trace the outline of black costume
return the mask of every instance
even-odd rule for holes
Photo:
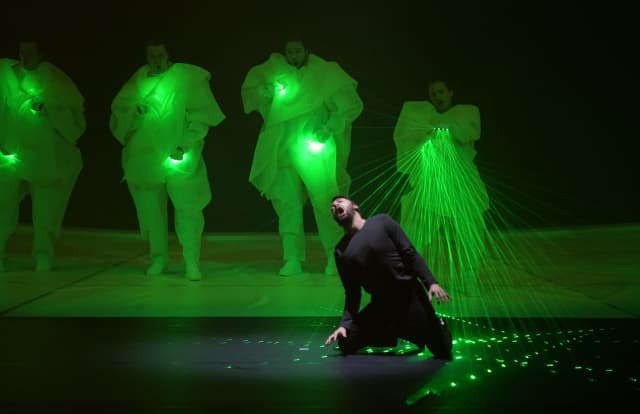
[[[425,291],[432,283],[437,283],[424,260],[417,252],[397,222],[387,215],[379,214],[368,218],[363,227],[354,234],[346,234],[336,246],[335,253],[336,264],[345,290],[345,309],[340,325],[347,329],[347,338],[339,337],[339,348],[346,353],[353,353],[366,346],[395,346],[399,337],[412,342],[420,347],[425,346],[439,359],[451,359],[451,336],[444,321],[436,315]],[[371,295],[371,302],[360,313],[361,287]]]

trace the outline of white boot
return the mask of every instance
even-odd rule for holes
[[[51,271],[52,267],[52,257],[46,254],[38,254],[36,257],[36,264],[35,268],[36,272],[47,272]]]
[[[288,260],[280,270],[279,272],[280,276],[291,276],[303,273],[302,267],[301,266],[301,262],[296,260]]]
[[[285,233],[281,234],[283,246],[283,254],[285,262],[279,273],[282,276],[291,276],[303,273],[301,263],[305,257],[305,252],[304,235],[300,236],[292,233]]]
[[[150,276],[158,275],[163,273],[166,268],[167,264],[167,262],[165,258],[161,257],[156,257],[152,259],[152,263],[147,270],[146,274]]]
[[[202,276],[202,275],[197,262],[190,261],[186,261],[185,264],[185,268],[186,278],[191,281],[197,281],[201,280]]]
[[[327,262],[324,273],[327,276],[334,276],[338,275],[338,273],[336,265],[334,256],[330,256],[327,261]]]

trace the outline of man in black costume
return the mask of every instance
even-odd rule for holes
[[[345,304],[343,316],[338,328],[325,340],[327,345],[337,341],[342,352],[346,354],[354,353],[367,346],[396,346],[398,338],[406,339],[421,348],[426,346],[437,359],[452,360],[452,339],[444,320],[437,316],[431,302],[444,303],[450,300],[448,293],[439,286],[424,260],[418,253],[397,222],[385,214],[378,214],[365,219],[361,216],[358,205],[346,196],[335,196],[332,201],[331,209],[333,217],[345,231],[345,235],[336,246],[334,254],[338,271],[345,290]],[[362,287],[371,295],[371,302],[360,311]]]

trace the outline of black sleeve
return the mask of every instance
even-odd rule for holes
[[[399,254],[409,273],[417,276],[423,283],[426,288],[433,284],[438,283],[428,267],[424,259],[416,250],[398,223],[389,216],[385,216],[384,226],[388,235],[398,250]]]
[[[351,274],[348,271],[345,267],[343,262],[336,256],[336,264],[341,281],[345,291],[345,302],[343,315],[341,320],[339,326],[350,329],[355,316],[359,311],[361,300],[361,288],[359,284]]]

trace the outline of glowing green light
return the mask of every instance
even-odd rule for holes
[[[183,159],[177,159],[170,157],[168,157],[168,161],[172,164],[179,164],[187,159],[186,154],[184,154],[182,158]]]
[[[490,373],[494,372],[490,369],[485,370],[488,372],[486,373]]]
[[[2,154],[0,151],[0,160],[8,165],[12,165],[17,163],[18,161],[16,154]]]
[[[310,139],[306,142],[310,152],[314,154],[318,153],[323,150],[324,146],[325,148],[325,143],[320,142]]]
[[[469,375],[469,379],[474,380],[478,379],[477,378],[475,375],[471,374]]]
[[[450,385],[451,387],[455,387],[458,385],[454,382],[451,382]]]
[[[276,91],[279,97],[280,96],[284,96],[287,92],[285,85],[279,82],[276,82]]]
[[[181,159],[172,158],[171,156],[167,157],[165,164],[165,167],[169,170],[175,171],[178,172],[182,169],[186,162],[189,158],[187,153],[183,153]]]
[[[336,146],[335,141],[332,137],[328,137],[326,141],[322,142],[313,134],[303,134],[298,137],[292,149],[292,160],[299,172],[304,178],[305,182],[322,183],[331,183],[336,181]]]
[[[406,399],[406,404],[410,406],[414,404],[421,399],[426,396],[431,395],[439,395],[439,391],[437,389],[426,387],[424,387],[421,389],[413,395]]]

